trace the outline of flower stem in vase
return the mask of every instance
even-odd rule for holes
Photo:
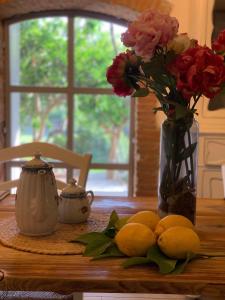
[[[187,118],[183,118],[177,121],[171,120],[167,120],[163,123],[161,131],[160,171],[159,178],[159,212],[162,217],[168,214],[180,214],[185,216],[195,223],[196,197],[195,178],[196,172],[195,168],[197,167],[196,160],[197,154],[196,149],[197,143],[195,130],[190,130],[191,126],[196,123]]]

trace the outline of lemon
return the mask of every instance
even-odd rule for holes
[[[124,225],[118,233],[117,233],[115,237],[115,241],[118,247],[121,252],[128,256],[142,256],[146,255],[148,249],[154,244],[155,244],[155,237],[153,232],[150,228],[143,224],[137,223],[130,223],[125,225]]]
[[[192,222],[187,218],[181,215],[177,215],[175,214],[173,215],[169,215],[161,219],[158,223],[155,229],[155,233],[156,237],[160,236],[160,234],[161,234],[167,229],[174,226],[182,226],[194,229],[194,226]]]
[[[154,231],[157,223],[159,222],[160,218],[155,212],[151,211],[140,211],[132,216],[128,219],[127,223],[139,223],[143,224],[147,226]]]
[[[200,240],[198,236],[195,231],[190,228],[181,226],[174,226],[164,231],[159,237],[157,243],[163,253],[169,257],[177,259],[184,259],[186,258],[188,253],[193,252],[191,253],[196,253],[199,251],[200,245]]]

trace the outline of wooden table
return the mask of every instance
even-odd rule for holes
[[[129,269],[123,269],[121,266],[121,259],[108,259],[96,261],[90,261],[88,257],[84,257],[79,255],[57,256],[32,254],[0,246],[0,270],[4,273],[4,277],[0,282],[0,290],[32,290],[53,291],[68,294],[74,292],[103,292],[140,293],[193,294],[200,294],[204,296],[208,299],[225,299],[225,258],[221,257],[210,259],[192,261],[187,267],[185,273],[178,275],[162,275],[158,273],[156,267],[143,266],[133,267]],[[202,242],[202,251],[213,252],[225,252],[225,200],[219,200],[199,199],[197,203],[197,219],[196,226]],[[120,214],[131,214],[140,210],[151,209],[156,210],[156,199],[150,198],[133,198],[105,197],[103,198],[98,198],[94,201],[93,210],[104,213],[110,213],[114,208]],[[14,214],[14,206],[11,198],[2,201],[0,205],[0,218]]]

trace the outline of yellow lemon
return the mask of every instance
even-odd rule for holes
[[[154,231],[156,226],[160,219],[160,218],[155,212],[151,211],[140,211],[132,216],[128,219],[127,223],[139,223],[143,224],[147,226]]]
[[[200,247],[200,240],[198,236],[195,231],[187,227],[179,226],[174,226],[164,231],[159,237],[157,243],[163,253],[169,257],[177,259],[184,259],[188,256],[187,255],[189,252],[196,253],[199,251]]]
[[[161,219],[158,223],[155,229],[155,233],[156,237],[160,236],[160,234],[161,234],[167,229],[174,226],[182,226],[194,229],[194,226],[192,222],[187,218],[181,215],[177,215],[175,214],[173,215],[169,215]]]
[[[142,256],[146,255],[148,249],[154,244],[155,244],[155,237],[153,232],[150,228],[145,225],[138,223],[130,223],[125,225],[121,228],[121,230],[116,234],[115,239],[115,241],[118,247],[121,252],[128,256]]]

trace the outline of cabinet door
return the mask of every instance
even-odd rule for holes
[[[199,169],[199,173],[198,180],[199,178],[198,185],[198,197],[207,198],[212,198],[216,199],[220,198],[224,198],[224,192],[223,188],[222,177],[220,168],[208,168],[200,167]]]

